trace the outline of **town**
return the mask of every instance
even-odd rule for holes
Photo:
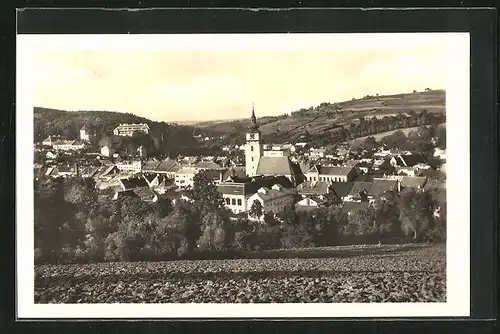
[[[79,129],[79,138],[72,139],[51,135],[35,145],[35,157],[34,173],[35,181],[62,179],[90,180],[98,195],[98,202],[111,202],[132,198],[142,202],[152,204],[166,200],[174,206],[179,202],[192,203],[196,180],[200,178],[215,186],[229,215],[229,220],[245,219],[250,222],[265,222],[271,217],[279,220],[287,212],[311,214],[323,208],[338,208],[348,219],[352,215],[376,210],[379,202],[394,196],[400,197],[406,194],[431,193],[433,197],[431,211],[432,219],[440,219],[446,206],[445,191],[445,149],[442,138],[429,134],[429,129],[424,126],[409,135],[429,142],[432,162],[420,152],[411,152],[388,146],[369,137],[360,145],[345,143],[337,144],[335,153],[322,147],[316,147],[307,142],[264,144],[254,108],[252,107],[250,125],[244,135],[246,143],[242,145],[225,145],[222,150],[227,155],[211,156],[182,156],[161,158],[149,156],[146,147],[139,145],[133,153],[115,150],[112,145],[99,147],[96,132],[86,125]],[[148,136],[151,130],[147,123],[135,124],[117,124],[113,131],[113,136],[120,137]],[[397,132],[388,137],[402,136],[404,141],[408,140],[405,135]],[[418,229],[413,226],[412,230],[416,239]]]

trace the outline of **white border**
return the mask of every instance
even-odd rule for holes
[[[18,319],[29,318],[237,318],[376,317],[408,317],[469,316],[470,311],[469,200],[469,45],[469,33],[438,33],[386,34],[368,34],[323,34],[187,35],[85,35],[18,35],[17,39],[16,132],[16,190],[22,190],[22,197],[16,199],[17,311]],[[33,106],[31,90],[31,56],[35,51],[63,49],[223,49],[231,50],[254,49],[346,49],[350,50],[379,49],[391,41],[397,41],[397,47],[414,49],[436,43],[442,47],[445,41],[448,54],[448,78],[446,90],[447,116],[447,195],[448,201],[447,262],[447,303],[317,304],[91,304],[50,304],[46,305],[34,304],[34,257],[32,176],[33,172]]]

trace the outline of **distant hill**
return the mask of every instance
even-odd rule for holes
[[[91,129],[97,133],[99,140],[107,139],[113,141],[112,138],[113,129],[121,123],[145,123],[149,125],[151,130],[147,140],[148,148],[148,152],[154,152],[161,154],[177,150],[180,147],[190,147],[197,146],[197,143],[193,137],[193,132],[203,135],[208,132],[185,125],[181,125],[174,123],[156,122],[133,114],[108,111],[68,111],[44,108],[40,107],[34,107],[34,141],[40,141],[51,135],[60,135],[69,138],[78,138],[79,132],[83,125],[87,125]]]
[[[430,113],[445,113],[445,90],[427,90],[422,92],[380,96],[366,96],[362,98],[335,103],[323,103],[318,106],[291,112],[290,116],[282,116],[258,118],[260,129],[264,135],[279,132],[288,134],[291,138],[298,137],[306,131],[313,133],[336,130],[347,125],[361,117],[370,118],[374,117],[381,118],[385,116],[392,116],[414,112],[418,113],[424,110]],[[237,133],[246,130],[250,122],[249,118],[229,121],[214,121],[191,124],[202,129],[222,133]]]

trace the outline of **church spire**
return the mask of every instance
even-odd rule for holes
[[[254,103],[252,103],[252,107],[251,124],[250,129],[253,130],[257,130],[258,128],[258,127],[255,114],[254,107]]]

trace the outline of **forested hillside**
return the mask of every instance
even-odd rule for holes
[[[166,154],[184,148],[189,148],[199,145],[193,138],[193,133],[196,129],[196,134],[203,134],[206,132],[186,125],[179,125],[175,123],[157,122],[128,113],[124,113],[107,111],[67,111],[35,107],[34,110],[34,140],[38,142],[44,139],[50,135],[60,135],[69,138],[78,138],[79,132],[83,125],[87,125],[91,130],[96,132],[98,138],[101,145],[110,145],[125,146],[135,144],[132,146],[145,145],[149,152],[159,154]],[[151,130],[149,136],[137,136],[137,138],[120,138],[112,136],[113,129],[121,123],[145,123],[149,125]]]

